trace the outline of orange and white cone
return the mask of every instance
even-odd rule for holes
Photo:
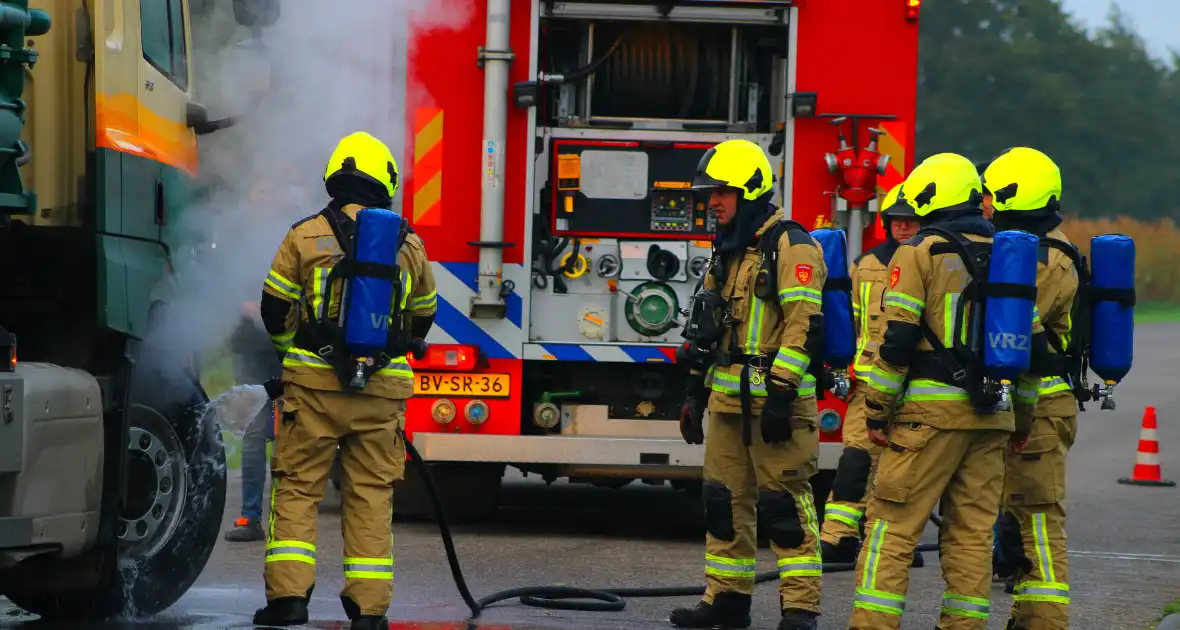
[[[1157,421],[1155,407],[1148,406],[1145,410],[1139,441],[1136,462],[1131,478],[1120,478],[1118,483],[1128,485],[1161,486],[1171,487],[1177,484],[1173,481],[1163,479],[1159,458],[1159,444],[1157,436]]]

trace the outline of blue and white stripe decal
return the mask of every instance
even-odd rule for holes
[[[507,316],[503,319],[473,319],[468,316],[471,300],[475,297],[478,280],[478,263],[431,262],[438,293],[438,308],[434,325],[427,337],[428,343],[447,344],[467,344],[479,346],[489,358],[504,359],[520,358],[525,335],[522,327],[524,304],[519,291],[529,287],[529,274],[521,264],[503,264],[503,278],[515,282],[514,291],[506,298]]]
[[[529,343],[524,346],[524,359],[597,362],[674,363],[669,355],[676,345],[658,345],[641,346],[633,345],[594,344],[537,343]],[[669,353],[662,352],[661,348],[669,349]]]

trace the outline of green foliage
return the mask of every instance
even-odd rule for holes
[[[975,160],[985,160],[1012,146],[1025,145],[1044,150],[1061,165],[1065,187],[1063,203],[1067,209],[1085,216],[1126,215],[1141,218],[1180,217],[1180,204],[1176,203],[1175,181],[1180,181],[1180,59],[1174,51],[1168,63],[1150,57],[1142,40],[1119,11],[1113,8],[1106,25],[1091,34],[1064,12],[1058,0],[941,0],[923,5],[918,96],[917,147],[918,159],[943,151],[959,152]]]

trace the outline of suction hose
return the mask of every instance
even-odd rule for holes
[[[495,603],[516,598],[523,604],[541,608],[590,611],[621,611],[626,607],[625,597],[645,598],[701,595],[706,591],[704,586],[681,586],[638,588],[587,588],[557,585],[520,587],[496,592],[477,600],[472,595],[463,574],[443,506],[426,463],[404,432],[399,429],[398,433],[403,440],[414,465],[421,475],[432,503],[452,575],[460,595],[471,612],[471,618],[478,618],[484,609]],[[855,570],[855,563],[823,563],[824,573]],[[778,580],[778,571],[757,573],[755,584]],[[937,551],[937,543],[917,545],[916,552]]]

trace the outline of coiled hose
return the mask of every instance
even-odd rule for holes
[[[423,479],[432,504],[446,553],[450,570],[458,591],[471,613],[471,619],[479,617],[483,609],[495,603],[516,598],[523,604],[541,608],[590,611],[621,611],[626,607],[625,597],[645,598],[701,595],[706,591],[704,586],[681,586],[634,588],[589,588],[553,585],[519,587],[496,592],[477,600],[472,595],[463,574],[443,506],[425,461],[400,428],[399,433],[413,462]],[[855,570],[855,563],[823,563],[823,572],[829,573]],[[755,584],[778,580],[778,571],[769,571],[756,574]],[[937,551],[937,542],[917,546],[916,551]]]

